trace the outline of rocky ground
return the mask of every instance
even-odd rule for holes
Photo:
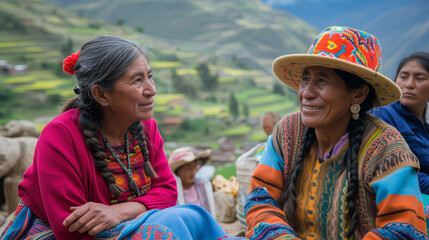
[[[237,236],[244,237],[246,229],[245,228],[240,222],[237,218],[234,222],[230,223],[220,223],[221,227],[226,231],[229,236]]]

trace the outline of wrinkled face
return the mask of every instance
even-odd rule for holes
[[[335,130],[339,124],[348,124],[351,118],[350,107],[352,103],[352,95],[346,88],[344,81],[331,69],[324,67],[309,67],[304,70],[301,83],[298,90],[298,96],[300,103],[301,112],[303,123],[307,126],[317,129],[328,129]]]
[[[275,126],[275,124],[273,124],[273,121],[269,115],[265,115],[262,120],[262,127],[264,131],[267,135],[268,136],[272,134],[274,130]]]
[[[182,185],[187,186],[192,185],[194,182],[197,169],[196,161],[192,161],[194,162],[190,162],[183,165],[176,170],[177,175],[181,178],[182,184]]]
[[[410,109],[420,106],[425,107],[429,99],[429,74],[425,68],[416,60],[412,60],[402,66],[400,70],[396,79],[396,83],[400,88],[402,92],[401,104]]]
[[[150,119],[153,114],[153,110],[154,102],[153,97],[156,93],[155,84],[152,78],[152,71],[146,58],[142,53],[139,57],[134,60],[127,70],[124,75],[119,78],[115,83],[114,88],[106,91],[106,95],[109,100],[110,109],[113,113],[115,115],[127,121],[133,122]]]

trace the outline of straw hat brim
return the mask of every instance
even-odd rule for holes
[[[276,58],[273,63],[273,71],[277,77],[281,81],[291,88],[297,91],[302,80],[302,73],[306,67],[317,66],[340,69],[354,74],[360,77],[371,85],[375,91],[378,103],[381,106],[388,105],[397,101],[401,98],[401,90],[395,83],[385,76],[361,65],[346,61],[342,59],[318,55],[306,54],[289,54],[291,55],[286,55]]]
[[[192,162],[201,158],[203,158],[207,157],[211,154],[212,150],[211,149],[207,149],[199,153],[193,158],[186,158],[188,157],[182,158],[174,162],[169,164],[172,172],[174,173],[178,168],[187,163]],[[206,161],[202,164],[204,165],[206,162]]]

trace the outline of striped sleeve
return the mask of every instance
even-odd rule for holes
[[[278,237],[286,237],[292,239],[296,238],[294,233],[287,223],[284,213],[279,207],[277,200],[281,196],[283,185],[283,168],[284,164],[283,160],[274,149],[271,136],[269,137],[267,143],[267,147],[266,147],[259,163],[253,174],[251,182],[251,189],[246,199],[245,208],[246,220],[248,228],[246,236],[251,239],[275,239]]]
[[[376,203],[378,211],[376,222],[377,228],[367,233],[364,239],[427,239],[427,232],[422,199],[418,184],[418,180],[415,167],[408,166],[399,169],[387,176],[372,183],[371,185],[376,194]]]

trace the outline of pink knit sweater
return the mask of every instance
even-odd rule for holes
[[[93,157],[90,151],[86,146],[80,130],[78,110],[72,109],[58,116],[47,125],[42,132],[37,143],[33,163],[24,174],[24,180],[20,183],[18,194],[29,208],[41,219],[49,223],[57,239],[94,239],[87,234],[70,233],[68,227],[62,227],[62,222],[71,213],[70,206],[80,206],[89,201],[108,204],[111,196],[106,183],[102,178],[99,172],[95,169]],[[176,182],[169,167],[167,158],[163,149],[163,140],[158,130],[154,118],[143,122],[148,144],[150,162],[160,178],[152,179],[151,188],[145,195],[131,200],[144,204],[147,209],[161,209],[174,206],[177,200]]]

